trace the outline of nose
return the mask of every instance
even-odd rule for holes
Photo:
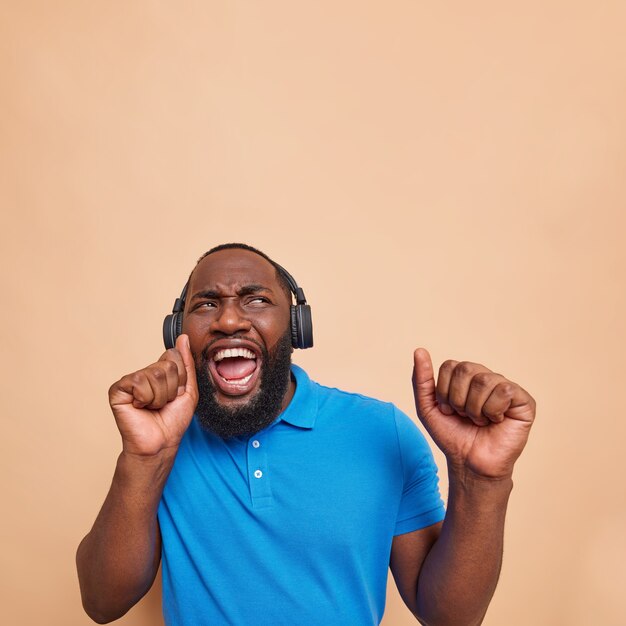
[[[233,335],[239,332],[245,332],[251,329],[251,321],[246,318],[241,309],[235,302],[231,302],[224,300],[217,314],[211,323],[210,327],[210,331],[217,334]]]

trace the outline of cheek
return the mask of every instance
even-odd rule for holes
[[[191,350],[194,355],[199,354],[203,349],[206,342],[206,330],[196,321],[190,322],[184,317],[182,327],[182,333],[188,335],[190,344]]]
[[[266,345],[267,349],[271,350],[282,340],[285,335],[291,334],[290,323],[290,317],[281,316],[277,319],[273,319],[272,323],[260,324],[256,328],[261,335]]]
[[[269,312],[269,311],[262,314],[257,314],[251,317],[251,322],[253,329],[263,337],[267,342],[271,337],[275,338],[280,335],[286,324],[286,319],[283,313],[277,311]]]

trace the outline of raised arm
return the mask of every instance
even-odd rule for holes
[[[124,377],[112,385],[109,391],[109,401],[122,438],[123,448],[118,459],[110,490],[91,530],[79,545],[76,559],[83,605],[89,616],[98,623],[107,623],[124,615],[150,588],[156,575],[160,559],[160,535],[157,518],[157,511],[162,491],[173,464],[180,441],[192,418],[198,399],[194,364],[187,336],[181,334],[174,348],[166,351],[156,363]]]
[[[449,476],[449,494],[447,512],[443,525],[395,537],[392,549],[391,568],[403,598],[410,609],[422,624],[433,626],[471,626],[482,622],[497,583],[501,565],[505,514],[512,483],[513,466],[525,446],[535,415],[535,401],[523,388],[481,365],[467,362],[447,361],[441,366],[437,382],[430,357],[425,349],[415,351],[414,390],[418,415],[433,439],[446,456]]]

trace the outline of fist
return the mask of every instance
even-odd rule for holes
[[[413,385],[418,416],[453,468],[468,470],[482,477],[495,478],[510,476],[515,462],[525,446],[535,415],[535,401],[521,386],[479,364],[450,360],[443,362],[436,380],[430,354],[424,349],[417,349],[414,355]]]
[[[187,336],[182,334],[177,340],[176,347],[166,351],[157,362],[123,377],[109,388],[109,400],[117,425],[122,437],[124,450],[129,453],[144,456],[155,455],[167,449],[176,449],[193,416],[198,399],[194,361],[191,353]]]

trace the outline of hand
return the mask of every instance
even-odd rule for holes
[[[523,388],[481,365],[467,362],[447,361],[441,366],[437,383],[434,377],[434,371],[430,355],[425,349],[421,348],[414,352],[413,385],[418,416],[435,442],[445,455],[453,471],[470,471],[478,477],[491,478],[503,478],[512,475],[513,465],[525,446],[535,415],[535,401]]]
[[[125,376],[111,386],[109,390],[109,401],[123,440],[123,448],[125,452],[141,456],[153,456],[167,449],[176,450],[191,420],[198,401],[198,394],[194,362],[187,335],[180,335],[176,342],[176,347],[166,351],[158,361],[141,370]]]

